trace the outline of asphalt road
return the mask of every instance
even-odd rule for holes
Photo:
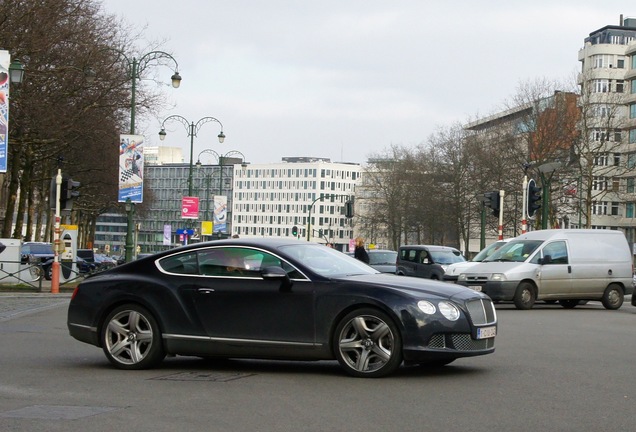
[[[72,340],[65,327],[67,294],[20,297],[0,294],[0,431],[342,431],[630,431],[636,429],[636,308],[626,303],[619,311],[608,311],[596,302],[572,310],[538,305],[531,311],[517,311],[510,305],[498,305],[500,325],[494,355],[462,359],[439,370],[404,367],[393,376],[381,379],[359,379],[346,377],[335,362],[278,362],[241,360],[213,363],[193,358],[168,358],[160,368],[147,371],[122,371],[111,368],[100,349]]]

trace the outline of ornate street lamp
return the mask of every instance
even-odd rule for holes
[[[9,75],[11,83],[21,83],[24,77],[25,71],[24,67],[20,61],[16,59],[16,60],[12,61],[9,67]]]
[[[203,117],[196,122],[190,122],[182,116],[178,115],[171,115],[162,122],[161,129],[159,133],[160,140],[164,140],[166,135],[165,124],[169,121],[175,120],[180,122],[185,127],[188,137],[190,137],[190,157],[188,181],[188,192],[189,196],[192,196],[193,168],[193,152],[194,138],[203,125],[210,122],[215,122],[219,124],[221,129],[218,135],[219,143],[224,143],[225,135],[223,132],[223,125],[219,120],[213,117]]]
[[[163,59],[167,59],[175,63],[174,72],[171,78],[173,88],[178,88],[182,79],[178,71],[178,64],[172,55],[162,51],[152,51],[145,54],[138,58],[134,57],[131,59],[123,52],[114,48],[105,48],[108,50],[116,52],[120,58],[128,68],[128,77],[131,81],[131,99],[130,108],[131,112],[130,123],[130,134],[135,135],[136,97],[136,91],[137,81],[141,80],[141,76],[146,69],[150,66],[152,62],[158,62]],[[134,203],[129,198],[126,200],[127,226],[127,230],[125,248],[125,258],[126,262],[132,261],[133,253],[133,228]],[[93,80],[95,76],[94,70],[90,69],[85,72],[87,80]]]

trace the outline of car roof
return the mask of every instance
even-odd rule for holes
[[[403,245],[405,246],[400,246],[400,249],[406,248],[417,249],[441,250],[451,250],[455,251],[459,250],[453,247],[446,246],[430,245]]]

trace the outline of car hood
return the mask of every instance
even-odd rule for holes
[[[468,262],[455,263],[448,266],[445,272],[446,275],[454,276],[458,276],[460,274],[465,272],[470,268],[480,263],[476,262],[473,262],[467,261]]]
[[[473,263],[475,264],[461,273],[480,274],[505,273],[525,265],[525,262],[496,261],[486,261],[478,263]]]
[[[458,300],[479,297],[485,297],[485,295],[459,285],[429,279],[389,274],[372,274],[370,275],[363,275],[351,276],[339,279],[340,281],[356,283],[358,285],[369,285],[369,287],[374,287],[381,286],[386,289],[397,291],[415,298],[429,298],[433,296],[446,299],[452,298]]]

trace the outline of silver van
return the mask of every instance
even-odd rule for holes
[[[620,231],[608,230],[557,230],[533,231],[514,238],[490,256],[459,275],[457,283],[485,293],[496,301],[513,301],[518,309],[531,309],[536,300],[557,301],[565,308],[573,308],[581,301],[598,300],[608,309],[619,309],[623,303],[624,296],[633,293],[632,275],[633,271],[632,254],[624,234]]]

